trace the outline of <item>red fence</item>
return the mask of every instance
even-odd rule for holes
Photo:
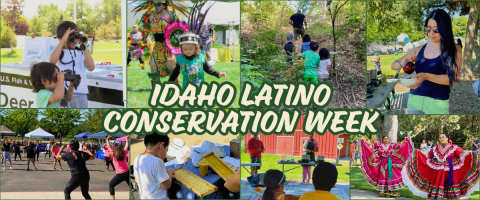
[[[301,116],[297,126],[296,131],[292,134],[287,135],[287,134],[276,135],[274,134],[269,135],[259,134],[259,139],[263,142],[265,149],[265,154],[275,154],[282,155],[282,154],[298,156],[302,155],[303,143],[307,140],[309,136],[303,132],[303,127],[304,116]],[[337,157],[337,138],[344,138],[343,147],[340,153],[340,158],[342,157],[349,156],[346,150],[348,147],[348,134],[332,135],[329,131],[322,136],[315,134],[314,139],[318,142],[319,146],[319,150],[315,155],[322,155],[327,158],[334,159]],[[245,134],[245,146],[248,146],[248,142],[252,136],[251,133]]]

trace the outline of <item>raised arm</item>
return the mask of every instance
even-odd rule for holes
[[[400,58],[394,61],[391,65],[391,69],[396,71],[402,69],[403,66],[405,62],[410,61],[415,62],[416,60],[416,56],[415,54],[419,52],[421,50],[422,46],[420,46],[411,50],[406,54]]]
[[[113,136],[108,136],[106,140],[107,150],[111,152],[113,152],[113,151],[110,145],[109,141],[112,137]]]
[[[55,155],[57,160],[63,160],[62,156],[61,155],[63,151],[65,148],[66,146],[67,148],[68,144],[63,144],[61,148],[60,147],[60,151],[56,154],[58,155]]]
[[[50,57],[50,63],[55,64],[57,64],[58,61],[64,46],[68,41],[68,36],[69,38],[70,33],[75,32],[75,29],[71,29],[69,28],[65,33],[64,35],[57,46],[52,53]]]
[[[126,143],[124,150],[127,150],[128,152],[129,146],[129,136],[127,136]]]

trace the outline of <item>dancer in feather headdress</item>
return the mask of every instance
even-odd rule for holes
[[[188,28],[190,32],[180,35],[179,40],[180,38],[181,55],[176,56],[177,63],[175,68],[169,79],[169,81],[177,80],[176,79],[181,72],[183,76],[182,86],[185,86],[189,80],[198,85],[204,81],[204,72],[219,78],[222,77],[226,77],[226,74],[222,72],[218,72],[212,68],[211,64],[208,62],[205,54],[205,50],[201,50],[200,45],[200,38],[199,34],[203,26],[206,15],[215,2],[209,3],[203,17],[200,11],[207,3],[207,1],[199,1],[194,4],[191,10],[188,21]]]
[[[149,75],[153,82],[156,81],[160,81],[160,77],[169,76],[175,67],[175,57],[169,48],[168,48],[165,36],[168,27],[175,22],[180,22],[186,20],[189,13],[192,3],[185,1],[166,1],[157,0],[153,1],[148,1],[140,4],[132,11],[136,13],[141,12],[145,12],[141,18],[141,22],[144,29],[144,43],[147,43],[146,39],[152,34],[155,44],[153,48],[152,58],[150,62],[151,73]]]

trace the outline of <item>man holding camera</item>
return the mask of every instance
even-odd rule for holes
[[[86,46],[89,40],[85,36],[80,34],[76,24],[70,21],[62,21],[57,27],[56,33],[60,42],[53,52],[50,58],[50,62],[58,65],[60,71],[70,70],[65,75],[65,88],[68,88],[71,83],[75,83],[75,88],[72,100],[68,104],[68,108],[88,108],[88,100],[87,96],[89,92],[86,79],[86,73],[85,68],[90,71],[95,70],[95,64]],[[75,46],[80,43],[80,48]]]

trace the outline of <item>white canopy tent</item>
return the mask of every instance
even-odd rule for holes
[[[39,127],[40,128],[38,128],[31,132],[26,134],[25,137],[32,138],[55,138],[55,136],[45,131]]]

